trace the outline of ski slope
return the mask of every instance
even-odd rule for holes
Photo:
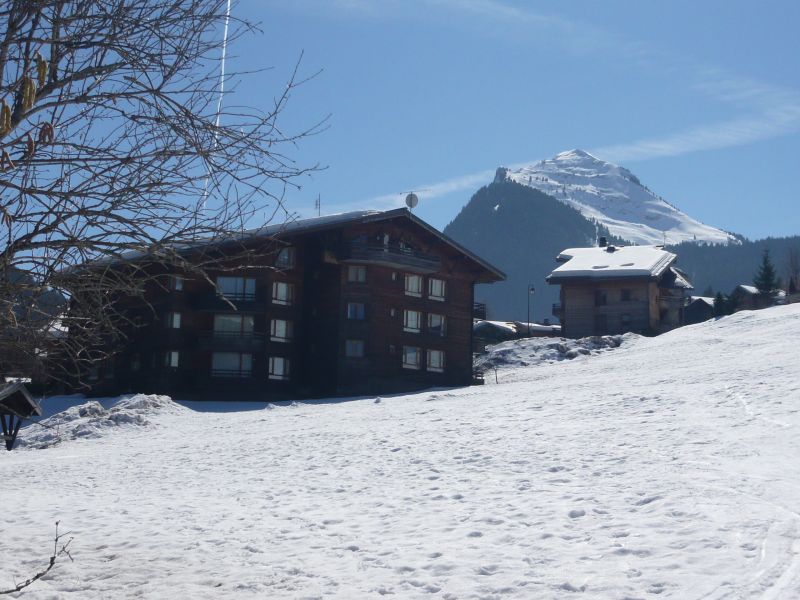
[[[738,243],[732,235],[697,221],[664,200],[645,187],[626,169],[599,159],[584,151],[575,149],[561,153],[551,159],[542,161],[507,172],[507,177],[515,182],[535,188],[579,210],[586,218],[597,221],[607,227],[610,233],[631,243],[640,245],[677,244],[686,241],[693,241],[717,244]]]
[[[428,391],[404,396],[282,405],[223,403],[172,405],[159,398],[137,397],[111,411],[112,400],[59,420],[61,441],[44,449],[24,448],[0,455],[3,509],[0,513],[0,589],[46,565],[54,520],[73,533],[72,562],[63,561],[20,596],[27,599],[174,598],[432,598],[559,599],[568,598],[785,599],[800,598],[800,304],[735,315],[674,331],[654,339],[623,336],[620,347],[549,361],[547,339],[503,344],[485,387]],[[44,401],[60,408],[68,399]]]

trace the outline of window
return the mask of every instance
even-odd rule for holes
[[[293,323],[294,322],[280,319],[272,319],[270,329],[270,338],[272,341],[287,342],[291,340],[293,336]]]
[[[165,355],[165,366],[169,368],[178,368],[179,364],[179,351],[168,351]]]
[[[433,300],[444,301],[445,299],[445,281],[440,279],[430,278],[428,281],[428,297]]]
[[[214,352],[212,355],[212,376],[217,377],[246,378],[252,376],[252,354],[247,353],[225,352]]]
[[[435,372],[443,372],[445,364],[445,353],[440,350],[427,350],[427,370]]]
[[[275,281],[277,282],[273,282],[272,291],[272,301],[274,304],[287,305],[292,305],[294,294],[294,285],[289,283]]]
[[[365,353],[365,345],[363,340],[346,340],[345,345],[345,356],[359,358],[364,357]]]
[[[170,275],[169,285],[170,289],[174,291],[183,291],[184,278],[179,275]]]
[[[252,336],[254,329],[254,316],[250,315],[222,314],[216,314],[214,317],[214,337],[237,337]]]
[[[420,349],[416,347],[403,346],[402,367],[408,369],[420,369]]]
[[[295,249],[292,247],[283,247],[278,253],[275,262],[275,267],[286,269],[291,268],[295,266]]]
[[[255,300],[255,279],[251,278],[222,276],[216,278],[216,286],[218,294],[232,300]]]
[[[630,289],[622,289],[621,292],[621,301],[625,302],[627,301],[631,301],[632,299],[632,293]]]
[[[166,324],[167,328],[176,329],[181,329],[181,312],[171,312],[167,314]]]
[[[285,380],[289,379],[290,367],[290,362],[288,358],[273,356],[269,358],[269,378],[275,380]]]
[[[404,310],[404,331],[417,333],[420,332],[422,316],[422,312],[411,310]]]
[[[347,281],[353,283],[364,283],[366,280],[366,266],[361,266],[349,265],[347,271]]]
[[[602,290],[595,290],[595,306],[605,306],[607,303],[607,295],[606,291]]]
[[[422,277],[418,275],[405,274],[405,294],[411,296],[417,297],[421,297],[422,293]]]
[[[442,315],[430,313],[428,316],[428,333],[435,335],[444,336],[446,333],[446,321],[444,316]]]
[[[347,319],[354,320],[365,320],[365,303],[347,302]]]

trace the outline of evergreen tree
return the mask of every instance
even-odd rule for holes
[[[765,248],[762,258],[762,262],[757,273],[753,281],[754,286],[758,288],[759,292],[763,294],[768,294],[779,287],[776,278],[776,272],[769,255],[769,250]]]
[[[725,297],[721,292],[717,292],[714,302],[714,316],[719,317],[724,316],[727,312],[727,301]]]

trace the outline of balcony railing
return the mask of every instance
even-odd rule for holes
[[[241,310],[257,310],[263,306],[263,299],[257,297],[255,293],[229,294],[221,294],[213,292],[195,296],[192,303],[195,309],[200,310],[230,310],[230,304],[232,304]]]
[[[252,377],[252,370],[236,369],[212,369],[211,373],[212,377],[223,378],[236,378],[243,379]]]
[[[205,349],[213,349],[222,350],[226,349],[235,350],[259,350],[263,348],[265,336],[260,333],[249,333],[230,331],[212,331],[210,332],[200,332],[199,337],[200,345]]]
[[[373,245],[355,242],[345,246],[341,253],[341,260],[384,265],[398,267],[409,271],[423,273],[432,273],[441,269],[441,261],[438,256],[419,252],[399,245]]]

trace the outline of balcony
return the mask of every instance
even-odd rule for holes
[[[206,311],[224,311],[231,310],[231,303],[237,310],[244,311],[260,311],[264,309],[265,305],[263,300],[258,298],[255,293],[239,294],[227,294],[223,296],[215,292],[211,292],[206,294],[200,295],[194,298],[193,303],[193,308],[197,310]]]
[[[354,262],[372,264],[398,268],[407,271],[426,274],[439,271],[441,267],[441,259],[437,256],[423,253],[397,245],[372,245],[355,242],[345,246],[340,255],[340,261],[345,262]]]
[[[263,334],[259,333],[250,333],[219,331],[212,331],[199,333],[199,343],[201,348],[207,350],[252,352],[262,350],[264,346],[265,339]]]

